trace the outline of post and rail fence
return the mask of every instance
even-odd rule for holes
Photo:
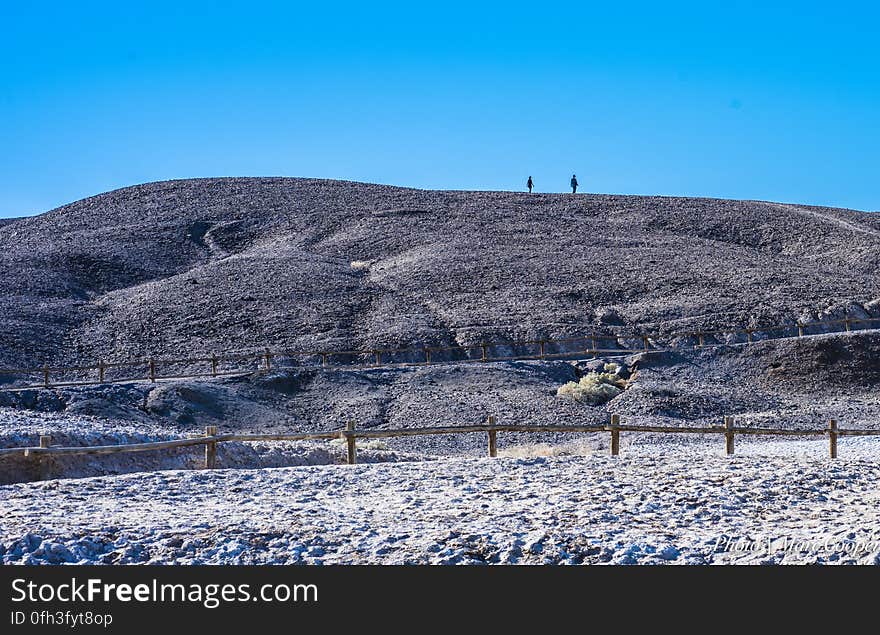
[[[115,383],[234,376],[285,368],[352,369],[394,368],[470,362],[481,363],[524,360],[570,359],[580,356],[617,355],[715,348],[839,332],[843,333],[880,327],[880,317],[863,319],[849,318],[838,320],[804,323],[800,322],[763,327],[650,333],[634,327],[620,327],[617,332],[592,332],[585,336],[557,339],[548,338],[516,341],[482,342],[470,345],[413,347],[355,350],[293,350],[262,348],[259,352],[216,354],[187,358],[150,358],[111,362],[101,359],[95,364],[79,366],[51,366],[47,364],[37,368],[0,369],[0,391],[6,391]],[[706,343],[710,337],[715,343]]]
[[[843,429],[838,427],[836,420],[830,420],[827,428],[791,429],[735,426],[734,417],[725,416],[721,426],[698,426],[694,427],[623,424],[619,414],[611,414],[609,425],[552,425],[498,424],[494,416],[489,416],[485,424],[474,425],[392,429],[357,429],[353,421],[348,421],[344,429],[332,431],[276,434],[219,434],[216,426],[207,426],[204,436],[153,442],[97,446],[51,446],[51,436],[41,434],[38,447],[0,448],[0,458],[19,456],[35,460],[41,480],[48,478],[49,468],[47,458],[54,456],[89,455],[104,455],[167,450],[187,447],[204,446],[204,469],[217,468],[217,444],[229,442],[305,441],[344,439],[346,444],[346,463],[357,464],[357,439],[369,439],[461,434],[486,434],[488,439],[488,456],[493,458],[498,456],[498,433],[610,433],[609,452],[611,456],[619,456],[621,433],[688,434],[719,434],[724,436],[725,455],[734,455],[734,435],[786,436],[790,437],[827,436],[829,441],[829,459],[838,458],[838,438],[850,436],[880,436],[880,429]]]

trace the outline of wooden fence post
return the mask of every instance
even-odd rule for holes
[[[487,344],[483,343],[484,344],[481,344],[482,353],[482,357],[481,362],[486,362],[488,358],[487,355]]]
[[[328,355],[325,351],[321,353],[322,357],[322,367],[325,367],[326,369],[327,363],[327,359]]]
[[[430,366],[431,360],[431,352],[430,348],[425,348],[424,350],[426,358],[425,364]]]
[[[837,450],[838,434],[837,421],[832,418],[829,422],[829,453],[831,459],[836,459],[838,454]]]
[[[595,332],[591,332],[591,350],[595,356],[595,354],[597,349],[596,344]]]
[[[645,349],[646,353],[649,349],[649,340],[648,336],[643,336],[644,351]]]
[[[36,459],[38,464],[39,480],[49,480],[51,475],[51,458],[43,453],[37,453]],[[39,439],[39,448],[49,448],[51,444],[51,436],[47,435],[41,435]]]
[[[216,353],[212,352],[211,363],[211,371],[212,377],[216,377],[218,370],[218,359]]]
[[[846,332],[850,332],[851,330],[851,326],[849,318],[845,319],[845,326]]]
[[[619,428],[620,418],[619,414],[611,414],[611,439],[610,452],[611,456],[618,456],[619,454],[620,433]]]
[[[540,359],[544,361],[545,355],[545,343],[547,343],[543,340],[539,341],[540,347]]]
[[[148,369],[149,373],[149,378],[151,382],[155,383],[156,379],[156,366],[154,358],[149,358],[149,365]]]
[[[753,332],[751,329],[747,329],[746,331],[748,339],[748,344],[752,344],[753,342]]]
[[[488,451],[489,457],[497,457],[497,430],[488,430]],[[494,426],[496,422],[495,416],[489,415],[486,423],[490,426]]]
[[[267,348],[264,353],[265,365],[266,370],[270,370],[271,368],[271,359],[272,355],[268,348]]]
[[[698,334],[698,347],[700,348],[704,347],[704,335],[701,331]]]
[[[350,420],[347,424],[345,437],[347,444],[347,462],[349,465],[353,465],[357,463],[356,446],[356,438],[352,433],[355,428],[355,422]]]
[[[50,385],[49,380],[49,369],[48,365],[44,365],[43,369],[44,387],[48,389]]]
[[[99,383],[103,383],[105,380],[105,368],[106,370],[105,364],[103,359],[102,359],[100,360],[99,361]]]
[[[804,325],[799,322],[797,323],[798,333],[798,337],[803,337],[804,333]]]
[[[216,464],[216,451],[217,445],[215,442],[205,444],[205,469],[214,469]],[[205,431],[205,437],[213,437],[217,435],[217,426],[206,426]]]
[[[734,446],[733,417],[729,416],[724,416],[725,438],[725,450],[727,455],[734,455]]]

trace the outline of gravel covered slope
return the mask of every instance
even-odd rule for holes
[[[880,467],[875,440],[848,439],[835,462],[823,458],[824,442],[743,443],[736,458],[719,457],[719,447],[696,444],[650,451],[630,449],[621,457],[453,459],[438,462],[142,474],[72,481],[57,481],[0,487],[0,558],[7,563],[365,563],[507,564],[530,563],[700,564],[705,563],[847,563],[880,564]]]
[[[633,424],[717,425],[725,415],[735,415],[740,424],[780,427],[826,427],[828,418],[837,418],[842,426],[875,428],[880,420],[880,393],[877,361],[880,356],[880,331],[860,331],[725,347],[642,354],[613,358],[630,381],[628,389],[605,404],[593,405],[557,396],[558,388],[592,370],[603,368],[612,358],[591,360],[458,363],[399,369],[342,370],[280,369],[233,378],[131,384],[0,392],[0,446],[13,444],[5,438],[15,430],[24,430],[29,413],[33,413],[32,434],[52,429],[39,421],[39,413],[58,413],[70,417],[99,417],[146,430],[157,427],[177,433],[201,432],[209,424],[226,431],[261,432],[339,430],[351,419],[361,428],[406,428],[433,425],[477,424],[493,414],[500,423],[550,425],[557,423],[606,423],[611,413],[618,413]],[[482,452],[482,441],[463,437],[400,440],[431,453],[476,449]]]
[[[653,197],[425,191],[359,183],[283,178],[229,178],[150,183],[103,194],[0,227],[0,300],[0,365],[55,363],[226,350],[251,350],[267,342],[281,346],[352,348],[481,342],[486,339],[576,336],[595,324],[664,322],[668,326],[716,326],[793,319],[810,313],[877,312],[877,305],[863,306],[878,296],[876,272],[880,256],[880,224],[876,216],[860,212],[759,202]]]

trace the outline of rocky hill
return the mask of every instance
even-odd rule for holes
[[[877,313],[880,217],[863,212],[750,201],[656,197],[417,190],[351,182],[285,178],[224,178],[147,183],[88,198],[35,217],[0,225],[0,298],[0,365],[68,364],[103,359],[255,349],[267,344],[296,348],[365,348],[433,344],[471,344],[482,340],[580,335],[596,324],[657,324],[663,328],[753,325],[813,316]]]
[[[468,425],[494,416],[501,425],[606,424],[613,412],[623,417],[622,456],[610,458],[608,433],[499,432],[499,458],[487,460],[484,434],[453,434],[358,440],[359,465],[334,468],[346,453],[344,441],[220,443],[216,470],[192,470],[204,464],[204,449],[34,458],[17,452],[0,461],[0,561],[7,563],[584,563],[821,562],[876,563],[877,437],[841,436],[839,459],[829,464],[827,439],[737,435],[735,457],[723,456],[722,436],[656,434],[630,427],[658,424],[678,426],[717,425],[732,415],[738,426],[822,430],[834,418],[842,429],[880,429],[880,331],[876,322],[833,333],[814,323],[799,337],[632,353],[593,358],[511,360],[368,368],[318,368],[280,357],[273,366],[226,377],[16,389],[16,373],[0,373],[0,448],[34,447],[47,434],[53,446],[110,445],[180,438],[217,425],[221,433],[341,430],[350,421],[360,429]],[[643,328],[662,333],[879,316],[880,216],[862,212],[763,202],[628,196],[423,191],[359,183],[275,178],[172,181],[127,188],[80,201],[37,217],[0,222],[0,368],[242,351],[321,348],[343,350],[577,336],[596,328]],[[763,543],[767,526],[777,538],[823,545],[818,552],[730,550],[717,545],[732,536]],[[202,505],[206,484],[226,491],[225,506]],[[105,478],[10,485],[26,481],[86,476]]]

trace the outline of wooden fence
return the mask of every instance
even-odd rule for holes
[[[836,332],[870,329],[880,318],[863,319],[848,318],[841,320],[806,323],[801,322],[756,328],[669,332],[649,332],[631,327],[617,327],[615,332],[594,332],[584,336],[560,339],[489,342],[471,345],[419,347],[340,351],[303,351],[266,348],[258,352],[214,354],[191,358],[154,358],[109,362],[102,360],[90,365],[65,367],[45,365],[40,368],[20,369],[0,369],[0,383],[12,384],[0,387],[0,391],[140,381],[155,382],[165,380],[240,375],[261,370],[266,371],[274,368],[313,367],[324,369],[358,369],[421,366],[443,363],[485,362],[558,359],[587,355],[621,355],[645,352],[664,352],[693,348],[712,348]]]
[[[610,433],[610,455],[619,456],[621,433],[698,434],[719,434],[724,436],[726,455],[733,455],[735,435],[792,436],[827,436],[829,441],[829,457],[835,459],[838,455],[838,438],[848,436],[880,436],[880,429],[839,429],[836,420],[830,420],[827,429],[787,429],[734,426],[734,417],[724,417],[723,425],[694,427],[629,425],[622,424],[618,414],[612,414],[608,425],[530,425],[498,424],[494,416],[490,416],[485,424],[473,425],[381,430],[373,429],[367,430],[355,428],[354,422],[349,422],[345,429],[322,432],[279,434],[219,434],[215,426],[207,427],[203,436],[165,441],[102,446],[68,447],[51,446],[51,436],[41,436],[38,447],[0,448],[0,458],[16,456],[30,457],[37,461],[41,478],[48,478],[49,465],[45,458],[53,456],[88,455],[103,455],[163,450],[205,445],[204,466],[207,470],[216,468],[217,444],[226,442],[293,441],[345,439],[347,451],[347,464],[357,463],[357,439],[371,439],[437,435],[482,433],[487,435],[488,457],[497,457],[497,437],[499,432],[540,433]]]

